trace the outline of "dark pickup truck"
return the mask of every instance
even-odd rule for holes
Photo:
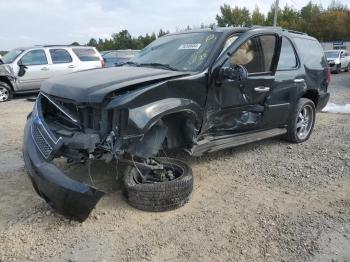
[[[26,167],[37,193],[49,203],[54,209],[68,217],[83,221],[103,195],[103,191],[88,183],[75,180],[61,170],[52,160],[63,157],[70,163],[84,164],[97,160],[122,162],[127,165],[122,179],[124,196],[131,205],[144,210],[162,211],[182,206],[189,198],[193,185],[192,171],[184,162],[166,157],[158,158],[159,151],[179,148],[195,156],[268,138],[282,135],[291,142],[300,143],[308,139],[314,127],[316,112],[325,106],[329,98],[328,87],[330,75],[322,48],[317,40],[305,34],[276,27],[253,27],[249,28],[218,28],[165,35],[153,42],[123,66],[105,69],[89,70],[49,79],[43,83],[33,111],[29,116],[25,127],[23,152]]]

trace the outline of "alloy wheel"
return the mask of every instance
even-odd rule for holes
[[[9,96],[9,91],[5,88],[0,86],[0,102],[3,102],[8,100]]]
[[[313,108],[309,105],[305,105],[300,112],[298,116],[296,128],[298,138],[301,139],[305,139],[309,134],[312,128],[313,124],[314,117],[314,113]]]

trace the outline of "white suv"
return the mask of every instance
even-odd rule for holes
[[[350,70],[350,56],[348,51],[344,50],[327,50],[329,51],[325,51],[325,53],[327,60],[329,66],[332,72],[339,73],[340,73],[341,70],[343,70],[347,72]]]
[[[53,76],[75,72],[90,69],[105,67],[104,61],[100,54],[94,47],[80,46],[33,46],[35,47],[23,48],[18,48],[11,51],[1,58],[2,63],[0,66],[0,102],[2,102],[10,99],[14,93],[21,93],[38,91],[42,82],[43,81]]]

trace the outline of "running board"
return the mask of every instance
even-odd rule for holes
[[[281,135],[287,133],[287,130],[284,128],[277,128],[273,129],[267,130],[245,134],[237,135],[229,135],[214,137],[208,137],[204,139],[199,141],[190,149],[188,151],[191,155],[196,156],[200,156],[204,153],[209,153],[220,150],[224,149],[238,146],[246,144]]]

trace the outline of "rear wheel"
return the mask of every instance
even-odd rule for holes
[[[335,73],[338,74],[341,72],[341,64],[338,64],[336,68],[336,69]]]
[[[349,72],[350,70],[350,61],[348,65],[345,69],[345,72]]]
[[[0,102],[4,102],[10,100],[12,97],[12,92],[11,88],[8,84],[1,82],[0,83]]]
[[[149,168],[142,168],[142,166],[127,166],[123,180],[123,194],[130,205],[138,209],[148,211],[165,211],[177,208],[184,205],[189,200],[193,187],[193,179],[191,167],[179,160],[168,158],[155,158],[155,160],[159,165],[163,166],[163,169],[150,170]]]
[[[287,140],[291,142],[298,143],[304,142],[304,141],[308,140],[313,130],[315,121],[315,104],[310,100],[306,98],[301,98],[294,109],[290,116],[289,123],[287,129]]]

